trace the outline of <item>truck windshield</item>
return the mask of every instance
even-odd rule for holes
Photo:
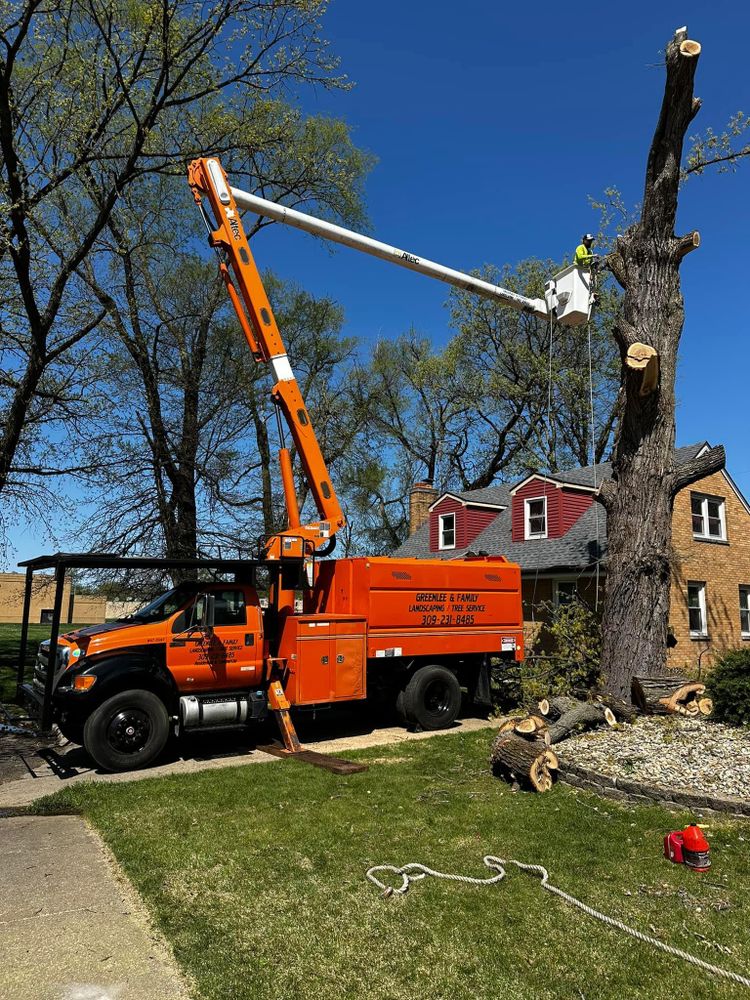
[[[171,616],[182,607],[188,597],[196,592],[195,586],[179,586],[160,596],[130,616],[130,620],[145,622],[157,622],[165,620]]]

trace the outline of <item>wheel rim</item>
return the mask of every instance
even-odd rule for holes
[[[122,754],[135,754],[144,749],[151,733],[151,720],[147,713],[135,708],[123,710],[115,715],[109,724],[107,731],[108,742],[115,751]]]
[[[437,717],[445,715],[450,712],[452,705],[451,691],[447,682],[437,678],[429,682],[424,693],[424,704],[425,708],[430,715]]]

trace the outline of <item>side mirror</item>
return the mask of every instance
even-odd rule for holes
[[[215,616],[215,595],[211,593],[205,593],[204,598],[205,602],[204,619],[202,624],[204,629],[209,632],[212,632],[214,628]]]

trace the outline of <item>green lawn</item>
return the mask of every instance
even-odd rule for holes
[[[17,668],[21,629],[20,624],[8,623],[0,623],[0,701],[14,701],[16,692]],[[31,673],[31,668],[34,662],[39,643],[50,636],[50,625],[30,624],[26,657],[27,672],[26,679],[30,681]],[[63,624],[60,631],[65,632],[81,626]]]
[[[453,735],[350,755],[371,762],[370,771],[343,778],[290,760],[123,784],[78,784],[39,804],[76,807],[99,829],[149,907],[204,1000],[337,1000],[367,998],[577,1000],[745,997],[748,993],[612,931],[543,891],[532,877],[511,870],[505,883],[486,889],[432,881],[417,883],[407,896],[384,900],[365,879],[365,869],[374,863],[419,861],[447,871],[485,874],[481,859],[486,852],[547,865],[553,882],[597,907],[712,962],[750,973],[750,823],[710,822],[714,869],[702,877],[661,858],[661,836],[692,818],[672,816],[656,808],[629,808],[560,786],[546,795],[515,793],[487,772],[489,732]]]

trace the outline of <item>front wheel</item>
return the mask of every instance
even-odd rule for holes
[[[457,678],[451,671],[441,665],[429,665],[420,668],[414,672],[403,691],[398,695],[397,708],[407,724],[420,727],[424,730],[437,730],[447,728],[455,721],[461,707],[462,699],[461,689]]]
[[[169,717],[165,706],[159,697],[149,691],[137,689],[119,693],[102,703],[87,720],[83,732],[83,743],[86,750],[98,765],[107,771],[123,771],[144,767],[152,762],[164,748],[169,734]]]

